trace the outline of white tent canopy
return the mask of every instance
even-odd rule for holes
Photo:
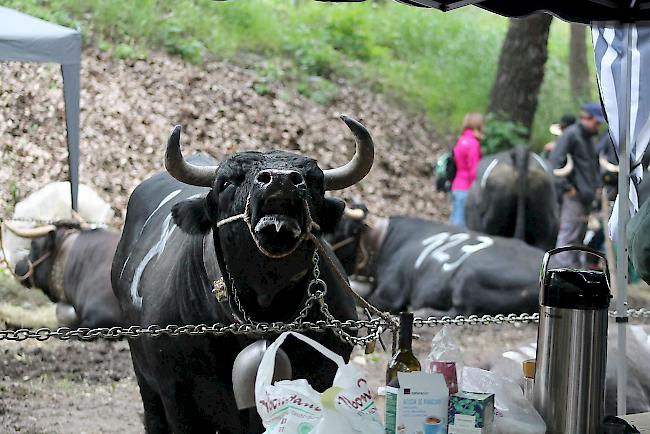
[[[0,6],[0,61],[15,61],[57,63],[61,65],[63,79],[68,151],[69,173],[69,179],[71,187],[71,203],[73,209],[77,209],[79,149],[79,120],[81,37],[79,31],[64,27]]]

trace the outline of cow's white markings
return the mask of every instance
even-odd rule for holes
[[[462,243],[470,238],[470,235],[466,233],[457,233],[450,236],[447,242],[442,246],[433,251],[432,255],[433,259],[440,263],[445,264],[451,259],[451,255],[447,251],[457,245]]]
[[[549,166],[547,162],[538,155],[535,153],[531,153],[532,157],[539,163],[543,170],[549,173],[552,173],[552,169]]]
[[[146,220],[140,231],[141,236],[144,230],[144,229],[149,221],[158,210],[173,198],[179,194],[182,190],[178,189],[172,192],[163,199],[156,208]]]
[[[414,265],[417,271],[429,257],[442,265],[442,272],[451,272],[457,268],[468,258],[473,254],[488,247],[492,246],[494,242],[492,238],[485,236],[477,236],[475,240],[479,241],[475,244],[465,244],[472,236],[468,233],[459,233],[451,234],[448,232],[441,232],[423,240],[421,245],[425,246],[417,258]],[[453,261],[451,261],[454,251],[458,254],[457,258]],[[460,245],[460,249],[454,249]]]
[[[142,304],[142,298],[139,294],[138,288],[141,277],[148,263],[155,257],[159,256],[164,250],[166,243],[171,236],[175,228],[177,227],[170,212],[166,217],[162,225],[162,229],[160,239],[156,244],[152,246],[136,269],[130,288],[130,293],[133,304],[138,308],[141,308]],[[202,193],[198,193],[188,197],[186,200],[194,199],[202,196]],[[172,196],[164,199],[163,201],[168,201],[179,193],[176,193]]]
[[[172,214],[169,212],[162,225],[162,229],[160,238],[156,244],[154,244],[137,267],[130,287],[130,296],[135,307],[141,308],[142,304],[142,298],[139,293],[138,288],[141,277],[148,263],[156,256],[162,253],[168,240],[172,234],[176,226],[172,219]]]
[[[481,183],[480,184],[482,189],[484,189],[486,185],[487,180],[492,171],[496,166],[499,162],[497,158],[494,158],[490,163],[486,169],[481,179]]]
[[[177,189],[169,194],[164,198],[162,200],[151,214],[145,221],[139,233],[138,238],[141,236],[148,222],[159,209],[177,195],[183,190]],[[129,261],[131,255],[130,252],[124,263],[120,273],[120,279],[121,279],[127,264]]]
[[[436,234],[423,240],[422,244],[426,246],[420,254],[415,262],[415,269],[419,269],[422,263],[434,250],[442,245],[446,241],[449,236],[449,232],[441,232],[443,233]]]
[[[463,245],[460,250],[463,254],[453,263],[443,263],[442,270],[446,272],[453,271],[463,263],[468,257],[477,252],[490,246],[494,243],[492,239],[486,236],[478,236],[476,240],[480,241],[476,244],[470,245]]]

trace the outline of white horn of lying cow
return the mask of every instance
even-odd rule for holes
[[[345,208],[344,213],[344,215],[348,218],[352,220],[363,220],[365,217],[365,213],[362,209],[354,208],[356,209]]]
[[[337,168],[324,170],[325,182],[325,190],[341,190],[353,185],[363,179],[368,173],[373,165],[374,157],[374,145],[371,135],[363,125],[357,121],[345,115],[341,115],[340,117],[350,129],[355,137],[356,143],[356,151],[352,159],[345,165]]]
[[[611,163],[605,158],[603,154],[599,154],[599,159],[600,167],[604,170],[608,172],[617,173],[619,172],[619,169],[618,165]]]
[[[202,187],[212,187],[216,174],[217,166],[197,166],[189,163],[184,160],[180,147],[181,126],[177,125],[173,129],[169,138],[165,155],[165,167],[168,173],[173,176],[177,180],[186,184]]]
[[[565,177],[569,175],[573,170],[574,166],[572,157],[569,155],[567,155],[567,162],[564,167],[558,168],[553,170],[553,174],[558,177]]]
[[[18,228],[8,222],[4,222],[4,226],[11,232],[19,237],[26,238],[36,238],[41,237],[46,235],[50,232],[56,230],[56,225],[47,225],[39,227],[33,228]]]

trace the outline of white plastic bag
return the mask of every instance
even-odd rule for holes
[[[491,393],[495,395],[495,401],[494,434],[545,434],[546,426],[542,418],[529,401],[524,398],[522,388],[512,380],[489,371],[471,367],[464,367],[462,376],[461,389],[468,392]]]
[[[384,429],[378,417],[377,410],[366,381],[354,366],[345,363],[342,357],[312,339],[294,332],[285,332],[266,350],[258,370],[255,386],[256,407],[266,429],[265,434],[384,434]],[[289,334],[311,346],[336,364],[338,368],[332,387],[321,394],[313,389],[305,379],[284,380],[271,384],[275,362],[276,351]]]

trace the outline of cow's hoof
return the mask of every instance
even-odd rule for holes
[[[79,320],[76,311],[74,307],[66,303],[59,302],[56,306],[56,315],[57,321],[60,327],[74,327],[78,324]]]

